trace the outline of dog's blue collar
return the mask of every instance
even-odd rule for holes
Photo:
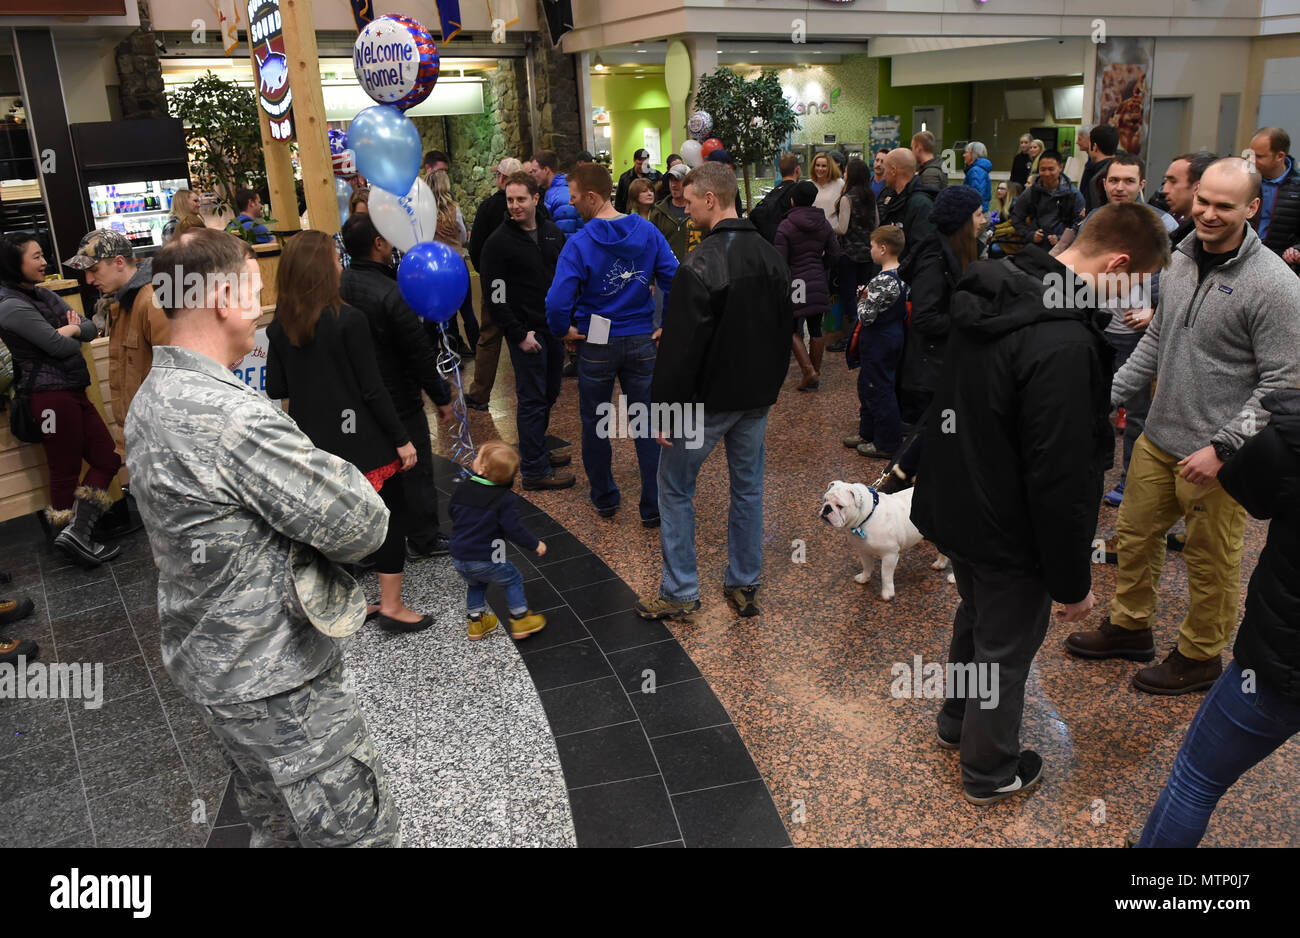
[[[863,529],[878,506],[880,498],[877,490],[873,487],[869,487],[872,497],[872,509],[862,523],[851,530],[851,533],[861,538],[865,539],[866,535]]]

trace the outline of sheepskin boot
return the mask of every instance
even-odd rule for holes
[[[75,498],[72,521],[54,538],[54,546],[60,549],[74,561],[84,566],[96,566],[117,556],[120,552],[120,547],[109,547],[92,539],[92,529],[112,502],[107,491],[80,485],[74,492]]]

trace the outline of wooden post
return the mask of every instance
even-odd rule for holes
[[[312,228],[332,234],[340,230],[332,160],[329,145],[313,13],[311,0],[280,0],[284,44],[288,65],[299,157],[309,218]]]
[[[257,108],[264,161],[267,173],[271,215],[276,221],[276,230],[300,230],[300,225],[295,184],[288,143],[275,140],[271,135],[269,118],[259,103]],[[256,97],[258,77],[256,59],[250,36],[249,48],[255,84],[254,93]],[[231,191],[229,197],[233,205],[235,193]]]

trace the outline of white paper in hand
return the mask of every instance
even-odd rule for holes
[[[586,341],[593,344],[602,345],[607,345],[610,332],[611,320],[601,316],[593,314],[590,318]]]

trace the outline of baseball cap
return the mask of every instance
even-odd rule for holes
[[[730,164],[732,160],[729,154],[725,149],[719,148],[711,152],[706,159],[707,161],[720,162]]]
[[[575,158],[575,163],[584,163],[595,162],[595,157],[588,151],[584,150],[579,152]]]
[[[636,150],[634,156],[634,160],[645,159],[649,157],[649,153],[647,149],[642,148]]]
[[[129,260],[134,260],[134,253],[131,243],[124,235],[116,231],[96,229],[91,231],[82,238],[74,255],[64,262],[64,266],[80,270],[84,270],[92,267],[101,260],[110,259],[120,255]]]
[[[496,168],[496,171],[503,176],[509,176],[522,170],[522,164],[517,158],[511,157],[507,157],[502,159]]]
[[[690,172],[690,168],[684,162],[675,164],[667,171],[667,175],[677,178],[682,179]]]

